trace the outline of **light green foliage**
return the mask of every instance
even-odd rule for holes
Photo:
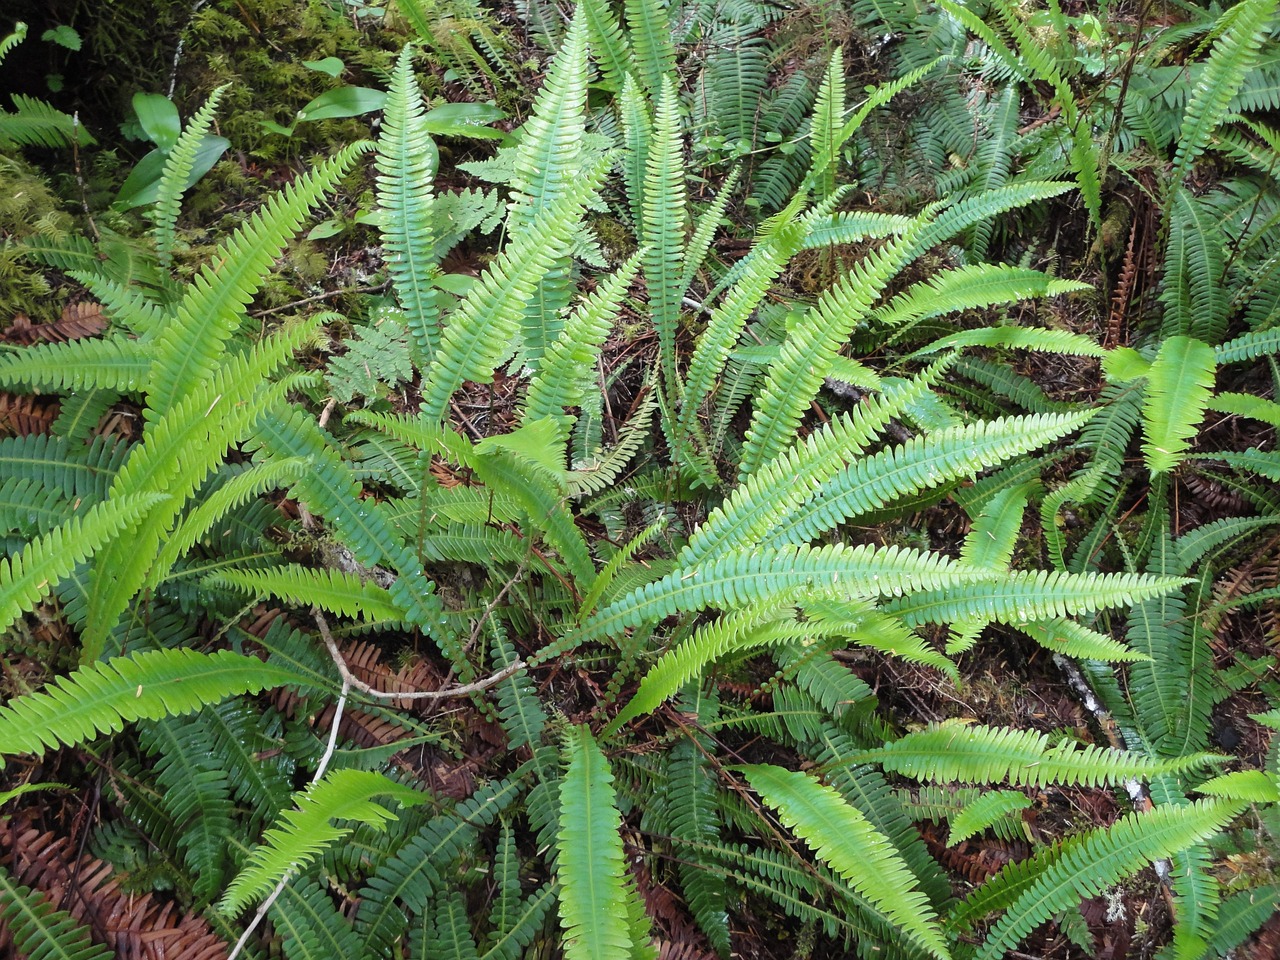
[[[232,942],[269,895],[247,955],[303,957],[653,960],[672,929],[692,923],[720,957],[749,951],[743,907],[812,956],[1007,957],[1046,923],[1087,944],[1079,904],[1170,858],[1175,957],[1232,948],[1267,914],[1222,887],[1219,861],[1246,802],[1269,824],[1279,803],[1274,770],[1215,769],[1213,708],[1235,692],[1275,698],[1262,661],[1231,652],[1229,622],[1275,601],[1275,588],[1242,591],[1272,553],[1233,570],[1275,527],[1276,324],[1275,132],[1253,114],[1275,108],[1268,0],[1255,0],[1117,41],[1100,19],[1061,8],[875,1],[785,11],[761,0],[716,4],[586,0],[564,21],[546,0],[516,2],[533,36],[555,46],[546,63],[515,63],[516,36],[475,0],[403,0],[308,11],[304,23],[334,25],[271,78],[287,95],[247,112],[244,89],[218,87],[182,130],[170,100],[154,97],[148,133],[169,147],[149,232],[116,211],[90,239],[24,229],[23,255],[80,283],[113,321],[103,336],[4,348],[0,386],[59,399],[50,434],[0,438],[0,611],[25,664],[51,634],[82,667],[0,707],[0,757],[34,754],[61,771],[100,761],[113,791],[92,849],[138,890],[167,882]],[[227,136],[313,98],[323,113],[383,103],[374,149],[336,115],[314,132],[346,141],[187,265],[179,199],[217,110]],[[1015,631],[1044,649],[1031,668],[1075,660],[1125,751],[988,723],[969,687],[976,641],[1030,649]],[[10,935],[30,954],[95,958],[102,953],[40,894],[0,874]],[[1031,841],[1032,853],[963,896],[914,823],[946,819],[952,847],[988,833]],[[1131,785],[1145,782],[1154,808],[1060,836],[1054,817],[1024,830],[1032,795]],[[294,293],[269,275],[324,203],[313,254],[350,272]],[[936,705],[966,704],[964,719],[921,726],[904,697],[876,700],[906,664]],[[188,39],[249,43],[251,30],[215,5],[198,12]],[[1232,876],[1274,905],[1260,856]],[[1186,69],[1192,90],[1159,94],[1146,80]],[[332,646],[381,697],[341,684]],[[1236,417],[1258,431],[1247,450],[1227,449]],[[344,76],[390,88],[311,89]],[[399,700],[412,684],[448,703]],[[285,0],[246,0],[246,10],[285,10]],[[5,815],[33,801],[6,792]],[[1114,102],[1123,74],[1134,105]]]
[[[558,833],[558,879],[561,889],[559,904],[561,924],[565,932],[565,954],[571,960],[624,960],[632,955],[633,942],[626,923],[628,893],[623,880],[623,855],[619,814],[615,806],[614,779],[606,760],[588,729],[578,726],[567,736],[565,752],[569,763],[560,788],[560,827]]]
[[[353,828],[333,826],[331,820],[356,821],[384,828],[388,820],[394,820],[397,815],[372,798],[386,796],[405,806],[423,803],[427,798],[420,792],[396,783],[379,773],[355,770],[335,770],[296,796],[296,807],[284,812],[277,826],[266,831],[263,844],[252,852],[248,862],[227,888],[218,904],[219,912],[233,916],[268,892],[277,882],[319,855],[324,848],[350,834]]]

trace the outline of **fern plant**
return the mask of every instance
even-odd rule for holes
[[[648,902],[657,882],[681,891],[709,945],[726,957],[734,949],[730,912],[742,897],[763,898],[835,942],[890,956],[947,958],[962,952],[976,922],[1001,910],[979,952],[1000,955],[1030,928],[1156,859],[1193,856],[1244,807],[1239,782],[1200,784],[1211,799],[1185,802],[1209,758],[1201,747],[1149,756],[1049,744],[1046,737],[987,726],[898,736],[868,686],[836,651],[918,664],[944,683],[959,676],[954,655],[990,623],[1019,629],[1055,654],[1142,664],[1155,655],[1132,624],[1126,645],[1080,621],[1114,608],[1140,615],[1195,587],[1183,576],[1195,562],[1145,572],[1022,569],[1013,563],[1018,525],[1040,464],[1012,479],[1005,470],[983,476],[970,503],[975,527],[957,558],[926,547],[858,542],[855,524],[906,514],[990,472],[1091,428],[1095,413],[1067,407],[975,420],[935,389],[963,362],[959,351],[990,346],[1101,356],[1086,337],[1022,328],[958,331],[925,343],[913,358],[873,356],[858,345],[868,331],[905,329],[966,311],[1076,291],[1080,286],[1025,268],[965,265],[907,273],[932,250],[955,237],[975,237],[994,216],[1067,191],[1060,181],[998,182],[907,216],[847,210],[839,160],[872,112],[914,87],[936,66],[924,62],[850,110],[844,92],[844,60],[831,59],[809,123],[810,154],[776,214],[760,225],[746,257],[723,269],[709,255],[729,192],[697,208],[685,172],[680,100],[668,7],[656,0],[627,0],[625,32],[608,4],[584,1],[567,30],[521,135],[489,168],[508,166],[504,243],[473,283],[449,278],[443,261],[460,237],[453,214],[471,203],[489,219],[499,194],[448,199],[432,183],[441,155],[429,134],[411,50],[391,73],[373,189],[394,305],[382,306],[396,332],[395,368],[372,330],[328,364],[334,403],[320,418],[297,396],[317,378],[275,374],[323,321],[320,315],[248,344],[244,312],[285,240],[366,148],[356,144],[299,179],[228,239],[185,286],[163,277],[145,291],[116,274],[86,270],[83,246],[42,255],[83,275],[118,326],[108,338],[18,351],[0,361],[0,384],[139,398],[142,438],[134,443],[82,442],[88,432],[0,443],[0,458],[20,469],[11,497],[57,478],[14,555],[0,567],[0,608],[12,625],[56,591],[67,619],[80,631],[82,666],[69,676],[0,708],[0,757],[78,745],[86,756],[107,763],[95,739],[110,734],[121,805],[137,844],[168,861],[168,872],[238,954],[275,941],[288,956],[515,958],[558,943],[567,957],[657,957]],[[1146,779],[1162,792],[1155,812],[1047,848],[958,904],[885,774],[1014,787]],[[446,787],[427,792],[406,745],[459,767],[456,740],[476,727],[504,744],[490,777],[450,799]],[[786,266],[804,250],[863,243],[865,252],[808,303],[776,303]],[[283,489],[305,511],[321,562],[308,568],[265,546],[262,493]],[[636,230],[636,250],[579,296],[606,184]],[[618,318],[641,316],[653,358],[601,388],[599,366]],[[79,950],[81,934],[21,889],[20,935]],[[435,649],[398,673],[352,634],[424,635]],[[596,138],[587,136],[592,54],[618,95]],[[180,149],[156,221],[160,248],[172,245]],[[757,737],[816,773],[742,760]],[[224,526],[246,528],[244,552],[196,550]],[[474,401],[512,388],[504,412],[482,428],[463,409],[498,408]],[[275,616],[268,627],[242,618],[261,600],[297,616]],[[388,404],[383,385],[412,384],[414,401]],[[813,852],[811,861],[772,824],[773,812]],[[461,705],[443,717],[419,707],[448,697]],[[219,643],[196,641],[198,622],[217,624]],[[822,391],[844,383],[862,398],[856,405]],[[359,382],[354,358],[387,362]],[[483,883],[494,907],[471,916]],[[973,810],[965,830],[1000,813]],[[689,336],[687,306],[706,326]],[[942,625],[955,631],[950,645],[935,642]]]

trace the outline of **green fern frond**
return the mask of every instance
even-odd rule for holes
[[[513,236],[451,316],[438,351],[423,379],[421,416],[427,423],[440,423],[456,390],[466,381],[487,382],[520,326],[523,304],[532,296],[538,281],[557,260],[568,255],[573,234],[581,214],[603,172],[603,165],[599,163],[570,184],[565,191]]]
[[[632,51],[631,61],[638,76],[653,97],[659,97],[663,83],[675,76],[675,51],[672,41],[669,9],[666,0],[624,0],[624,7]]]
[[[710,394],[747,322],[787,263],[798,251],[808,226],[806,221],[797,223],[789,219],[781,219],[767,232],[757,238],[739,268],[739,276],[709,318],[706,328],[698,340],[690,360],[682,390],[683,397],[676,430],[677,436],[683,440],[692,436],[704,402]]]
[[[361,496],[361,485],[312,419],[297,409],[259,424],[257,441],[276,458],[307,458],[313,467],[293,487],[295,493],[316,514],[324,517],[362,565],[368,568],[387,562],[400,573],[389,589],[392,599],[414,623],[429,630],[439,646],[461,672],[468,672],[451,640],[439,627],[441,606],[415,552],[409,548],[382,511],[371,508]]]
[[[531,524],[543,533],[578,583],[585,586],[595,578],[595,569],[586,540],[565,505],[563,478],[532,459],[509,450],[493,447],[485,455],[477,457],[474,469],[487,488],[510,497],[520,505]],[[520,429],[529,429],[530,423]]]
[[[1049,297],[1091,289],[1088,284],[1055,279],[1039,271],[1000,264],[973,264],[937,273],[923,284],[917,284],[871,314],[870,321],[892,326],[923,321],[948,313],[1000,304],[1010,304],[1035,297]],[[1101,356],[1103,350],[1085,337],[1067,332],[1016,328],[987,328],[953,335],[929,347],[931,352],[950,347],[952,338],[984,334],[994,337],[997,344],[1001,334],[1016,336],[1019,330],[1027,335],[1025,339],[1043,350],[1057,349],[1046,344],[1060,340],[1070,348],[1091,350],[1088,355]],[[988,345],[980,339],[972,342]]]
[[[0,147],[7,149],[19,146],[32,146],[52,148],[91,144],[95,141],[74,117],[56,109],[43,100],[15,93],[10,96],[16,110],[12,113],[0,109]]]
[[[87,446],[69,443],[65,438],[39,434],[0,439],[0,469],[7,478],[30,480],[42,488],[57,488],[76,498],[95,500],[105,497],[115,474],[131,449],[130,445],[104,437],[97,437]]]
[[[138,523],[148,510],[167,498],[163,494],[145,494],[118,496],[96,504],[81,516],[75,517],[30,543],[14,556],[0,559],[0,630],[6,630],[25,612],[33,607],[80,564]]]
[[[684,268],[678,286],[682,296],[686,293],[709,253],[716,232],[720,227],[741,175],[741,167],[735,165],[722,183],[713,200],[702,213],[684,252]]]
[[[1248,394],[1232,392],[1224,392],[1216,395],[1209,400],[1207,408],[1216,412],[1225,413],[1260,421],[1275,427],[1280,427],[1280,404]]]
[[[397,817],[392,811],[374,801],[374,797],[390,797],[405,807],[427,802],[427,795],[389,779],[381,773],[348,769],[333,770],[297,794],[295,807],[282,813],[277,825],[264,833],[263,843],[252,852],[246,865],[228,886],[216,909],[225,916],[235,917],[248,905],[267,893],[281,880],[316,858],[324,848],[350,834],[354,828],[333,826],[331,820],[359,821],[378,828]]]
[[[957,723],[949,723],[909,734],[880,748],[860,751],[839,759],[841,764],[876,763],[888,771],[917,779],[940,783],[961,782],[981,784],[1007,783],[1012,786],[1041,786],[1053,783],[1091,786],[1116,784],[1130,778],[1144,778],[1196,769],[1221,759],[1209,753],[1156,761],[1141,755],[1088,745],[1078,747],[1068,741],[1051,748],[1047,734]]]
[[[947,335],[916,351],[910,357],[928,356],[943,350],[969,346],[1000,346],[1063,354],[1069,356],[1106,357],[1109,353],[1090,338],[1064,330],[1011,326],[1007,327],[985,327]],[[1046,295],[1055,295],[1055,284],[1062,284],[1056,292],[1065,292],[1067,285],[1077,290],[1083,287],[1070,281],[1055,281],[1051,280]]]
[[[1012,571],[1002,583],[972,582],[958,584],[948,589],[923,589],[900,599],[883,603],[882,609],[899,617],[910,626],[975,619],[982,619],[1020,626],[1024,623],[1047,620],[1110,608],[1127,606],[1144,599],[1169,593],[1187,582],[1179,579],[1128,574],[1068,574],[1044,571]]]
[[[47,748],[84,742],[101,733],[120,731],[126,722],[191,713],[227,697],[300,682],[300,675],[254,658],[223,650],[207,655],[189,649],[154,650],[87,665],[55,681],[42,692],[18,697],[0,708],[0,755],[23,753],[42,755]]]
[[[1280,354],[1280,326],[1271,329],[1251,331],[1215,348],[1215,360],[1218,365],[1246,362],[1263,356]]]
[[[630,44],[625,36],[608,0],[582,0],[579,6],[588,27],[591,47],[606,79],[619,91],[623,88],[625,80],[633,71],[633,57]]]
[[[17,21],[12,32],[0,39],[0,62],[2,62],[11,50],[25,40],[28,32],[28,25],[22,21]]]
[[[720,842],[721,818],[717,807],[716,784],[707,758],[708,743],[696,743],[686,738],[673,747],[667,766],[666,802],[671,811],[670,832],[681,858],[678,871],[682,890],[691,912],[717,953],[727,958],[731,951],[729,921],[726,909],[726,887],[723,876],[707,867],[699,855],[700,848]]]
[[[996,790],[984,793],[965,806],[950,822],[948,845],[953,847],[973,836],[990,828],[993,824],[1012,813],[1030,807],[1033,801],[1020,792]]]
[[[520,794],[522,785],[517,777],[485,785],[451,811],[435,817],[413,835],[394,856],[380,864],[360,891],[355,926],[364,939],[364,951],[380,956],[392,956],[406,923],[405,910],[422,914],[438,888],[444,884],[441,873],[467,847],[476,843],[480,831],[495,820]]]
[[[1249,71],[1255,63],[1276,11],[1276,0],[1246,0],[1222,15],[1222,21],[1230,23],[1216,41],[1190,95],[1179,134],[1172,174],[1176,192],[1195,162],[1207,147],[1213,131],[1227,115],[1230,103],[1240,89]]]
[[[17,953],[32,960],[112,960],[115,952],[105,945],[92,942],[88,931],[69,914],[56,908],[44,895],[17,883],[7,871],[0,867],[0,920],[7,929]]]
[[[1169,203],[1169,236],[1165,257],[1165,276],[1161,299],[1166,311],[1161,328],[1164,336],[1189,335],[1211,342],[1219,340],[1225,331],[1230,305],[1229,292],[1223,282],[1226,271],[1226,237],[1220,217],[1209,205],[1193,197],[1186,190],[1177,190]]]
[[[655,622],[678,612],[689,612],[710,607],[729,609],[757,601],[768,602],[790,597],[799,591],[809,590],[826,595],[855,599],[898,593],[931,586],[951,586],[994,577],[992,573],[958,566],[945,557],[898,548],[851,547],[839,544],[817,548],[796,546],[778,548],[752,548],[728,552],[713,560],[690,568],[678,567],[673,573],[637,589],[601,610],[565,639],[574,645],[606,638],[646,622]],[[557,645],[536,655],[543,660]]]
[[[1219,832],[1242,808],[1243,804],[1220,801],[1202,801],[1184,806],[1163,805],[1148,813],[1131,813],[1110,827],[1092,831],[1062,855],[1055,857],[1038,873],[1033,863],[1022,871],[1030,878],[1004,914],[990,929],[974,960],[996,960],[1059,911],[1078,904],[1080,900],[1094,896],[1151,862],[1177,853]]]
[[[413,72],[413,48],[406,45],[394,67],[375,158],[380,230],[387,268],[410,331],[417,346],[419,366],[425,367],[434,355],[439,339],[439,318],[433,279],[438,271],[436,266],[432,187],[438,163],[438,152],[425,126],[422,94]]]
[[[654,412],[658,406],[659,398],[656,390],[651,388],[636,406],[633,413],[618,431],[618,441],[609,448],[588,460],[576,462],[574,469],[567,476],[569,491],[575,496],[586,496],[598,493],[612,486],[625,468],[640,451],[648,438]]]
[[[1143,445],[1144,458],[1153,476],[1166,473],[1178,464],[1196,431],[1210,397],[1215,377],[1214,352],[1207,344],[1187,336],[1175,336],[1164,340],[1148,374],[1148,383],[1143,405],[1143,424],[1146,441]]]
[[[558,886],[553,882],[546,882],[522,901],[510,927],[495,936],[481,960],[517,960],[543,928],[545,916],[558,896]]]
[[[1086,627],[1072,620],[1059,618],[1016,625],[1018,630],[1028,635],[1043,647],[1055,653],[1081,660],[1092,660],[1110,662],[1133,662],[1149,660],[1148,655],[1135,650],[1111,637]]]
[[[946,941],[935,914],[916,881],[890,841],[872,826],[857,808],[847,803],[834,789],[805,774],[763,764],[736,768],[744,774],[752,788],[813,851],[890,919],[916,945],[942,960],[950,957]]]
[[[904,496],[973,474],[1056,440],[1081,427],[1091,416],[1090,410],[1078,413],[1035,415],[978,422],[971,425],[949,428],[918,437],[869,457],[859,458],[812,490],[808,499],[778,522],[764,542],[772,546],[809,541],[842,522],[885,506]]]
[[[821,85],[816,96],[810,128],[811,146],[811,161],[809,180],[817,197],[824,200],[835,190],[836,160],[843,143],[839,138],[845,107],[845,67],[842,48],[837,47],[832,53]]]
[[[150,346],[139,341],[124,339],[80,339],[31,347],[0,359],[0,385],[21,387],[35,391],[60,393],[91,389],[105,389],[122,393],[139,391],[146,383],[152,355]]]
[[[891,389],[824,425],[799,445],[768,464],[739,487],[696,530],[676,560],[685,567],[700,563],[725,551],[761,543],[774,528],[812,496],[814,491],[860,454],[882,428],[925,393],[937,370],[896,389]]]
[[[165,160],[159,184],[159,195],[150,215],[154,225],[151,234],[162,265],[167,267],[172,264],[176,224],[179,213],[181,197],[187,186],[193,170],[198,149],[210,129],[220,100],[228,85],[216,87],[184,128]]]
[[[548,718],[527,671],[521,669],[496,686],[499,720],[507,734],[509,749],[514,751],[524,747],[534,750],[540,746]],[[491,618],[488,625],[491,639],[492,664],[500,670],[514,665],[518,658],[501,622]]]
[[[638,273],[645,254],[639,250],[601,283],[597,290],[584,299],[569,316],[559,337],[548,349],[526,395],[522,419],[526,421],[563,416],[569,408],[579,406],[588,390],[588,383],[596,379],[596,361],[600,348],[609,334],[628,289]]]
[[[647,102],[639,82],[628,72],[623,80],[617,103],[622,130],[622,170],[624,186],[633,223],[641,229],[644,221],[645,199],[645,179],[649,161],[649,150],[653,137],[653,122]],[[594,3],[603,3],[603,0],[584,0],[584,10]]]
[[[166,533],[170,530],[187,500],[222,460],[228,447],[244,438],[263,414],[277,405],[306,375],[291,375],[275,383],[265,383],[267,377],[289,358],[313,327],[304,321],[225,360],[208,378],[189,390],[167,415],[145,426],[142,443],[135,446],[129,459],[112,480],[112,497],[140,493],[163,493],[169,498],[157,504],[131,532],[130,540],[116,539],[95,562],[87,603],[87,617],[82,635],[85,659],[100,657],[109,633],[145,581]]]
[[[998,188],[963,197],[950,203],[937,213],[931,224],[917,234],[916,251],[922,252],[983,221],[1013,209],[1056,197],[1072,189],[1072,183],[1052,181],[1016,181]]]
[[[233,834],[233,808],[227,771],[217,756],[201,720],[195,717],[169,717],[139,724],[139,739],[145,749],[152,755],[160,801],[178,834],[178,845],[194,878],[193,891],[200,903],[210,903],[223,886],[223,869],[228,843]]]
[[[306,460],[288,458],[275,462],[259,464],[239,473],[209,496],[203,503],[187,514],[165,541],[147,577],[147,585],[154,588],[167,577],[174,565],[230,511],[271,490],[279,488],[299,479],[307,468]]]
[[[388,592],[371,581],[364,581],[359,576],[334,569],[314,569],[295,564],[285,564],[262,570],[224,571],[205,578],[203,582],[212,586],[227,586],[244,590],[258,597],[274,597],[288,604],[305,607],[317,607],[344,617],[394,623],[404,621],[405,613],[395,603]]]
[[[522,129],[523,136],[514,153],[513,202],[507,229],[514,231],[531,222],[567,189],[583,165],[588,71],[586,22],[581,13],[575,15],[562,46],[548,68],[547,76]],[[561,256],[536,282],[535,290],[524,305],[522,357],[526,365],[537,370],[546,351],[558,338],[564,326],[563,313],[572,295],[568,259]]]
[[[336,908],[330,895],[314,878],[299,877],[284,888],[281,895],[269,909],[268,915],[276,932],[283,938],[285,956],[292,960],[331,960],[338,957],[354,957],[359,955],[360,945],[349,922]]]
[[[651,712],[702,673],[708,664],[728,654],[752,651],[767,645],[803,640],[815,632],[811,625],[796,621],[793,608],[789,613],[783,604],[774,603],[749,606],[701,627],[686,641],[663,655],[644,677],[635,695],[604,729],[601,734],[608,736],[632,719]]]
[[[200,271],[153,344],[153,362],[148,383],[148,403],[144,418],[152,425],[171,410],[177,402],[207,380],[222,362],[226,343],[240,323],[242,313],[291,235],[300,228],[313,205],[349,170],[356,159],[371,147],[367,143],[350,145],[290,185],[215,250],[211,260]]]
[[[664,77],[658,97],[652,139],[648,149],[644,185],[643,236],[647,252],[644,265],[651,317],[658,336],[663,388],[669,403],[674,406],[680,389],[676,365],[676,332],[679,320],[682,291],[680,287],[686,228],[684,165],[679,125],[679,99],[670,77]],[[656,0],[636,0],[643,7]]]
[[[906,264],[923,221],[918,221],[916,229],[886,244],[852,269],[826,292],[789,334],[763,388],[758,393],[754,415],[747,433],[738,476],[741,482],[782,453],[792,442],[804,411],[808,409],[830,367],[832,358],[900,267]]]
[[[576,727],[565,737],[568,767],[560,787],[560,824],[557,836],[557,877],[559,884],[559,911],[565,938],[564,949],[567,960],[630,960],[633,943],[626,922],[625,861],[620,833],[621,819],[615,804],[614,777],[605,758],[587,727]]]

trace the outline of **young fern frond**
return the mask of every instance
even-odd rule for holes
[[[423,368],[432,360],[439,340],[439,319],[433,283],[437,271],[432,211],[433,203],[432,186],[438,164],[438,152],[425,126],[422,94],[413,72],[413,47],[405,46],[396,63],[384,112],[375,161],[377,170],[376,185],[382,243],[388,272],[417,348],[419,366]]]
[[[1164,340],[1147,376],[1148,381],[1143,406],[1143,424],[1146,441],[1143,445],[1144,458],[1153,476],[1167,473],[1182,460],[1207,406],[1215,379],[1215,362],[1212,348],[1201,341],[1185,336],[1175,336]]]
[[[165,161],[159,184],[159,194],[151,214],[154,225],[151,233],[161,265],[167,268],[172,265],[177,223],[182,195],[186,188],[194,166],[198,149],[211,127],[219,103],[228,86],[224,85],[214,89],[206,101],[185,126]]]
[[[148,651],[103,662],[94,662],[56,680],[42,692],[17,697],[0,708],[0,756],[18,753],[43,755],[47,748],[84,742],[101,733],[120,731],[126,722],[192,713],[227,697],[307,681],[298,674],[252,657],[226,651],[204,654],[188,649]]]
[[[1041,786],[1052,784],[1097,786],[1116,784],[1130,778],[1149,778],[1168,773],[1182,773],[1222,759],[1211,754],[1198,754],[1166,760],[1155,760],[1139,754],[1067,742],[1050,747],[1048,734],[955,723],[948,723],[912,733],[878,748],[861,751],[839,758],[840,764],[875,763],[887,771],[937,783],[1008,784],[1012,786]]]
[[[763,764],[738,768],[763,801],[778,812],[782,822],[796,833],[817,855],[889,918],[914,944],[941,960],[951,957],[937,916],[893,844],[873,826],[857,808],[847,803],[834,789],[805,774]]]
[[[426,794],[400,784],[379,773],[349,769],[333,770],[297,794],[295,807],[283,812],[276,826],[264,832],[264,842],[251,853],[248,862],[227,888],[217,906],[220,913],[234,918],[247,906],[269,892],[277,883],[316,858],[328,846],[350,834],[354,828],[333,826],[331,820],[358,821],[383,830],[387,822],[396,819],[396,814],[372,798],[389,796],[405,807],[427,802]]]
[[[568,732],[565,748],[568,766],[560,787],[560,824],[558,834],[557,878],[559,883],[559,912],[565,937],[564,950],[567,960],[622,960],[630,956],[634,945],[626,921],[628,913],[620,815],[615,804],[614,777],[607,761],[588,729],[582,725]]]
[[[225,571],[208,576],[203,582],[211,586],[228,586],[249,592],[258,597],[274,597],[286,603],[303,607],[317,607],[340,616],[386,623],[396,623],[405,620],[405,614],[392,599],[388,591],[355,575],[332,569],[318,570],[295,564],[285,564],[262,570]]]
[[[176,403],[208,380],[222,363],[227,342],[240,323],[242,314],[282,249],[321,197],[335,186],[359,156],[371,147],[367,143],[356,143],[323,162],[274,197],[215,251],[211,260],[201,270],[153,343],[153,361],[148,383],[148,404],[143,415],[150,426],[169,413]]]

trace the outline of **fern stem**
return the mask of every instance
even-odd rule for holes
[[[501,682],[528,666],[524,661],[518,660],[490,676],[471,683],[433,691],[393,692],[380,691],[361,680],[350,671],[340,651],[324,616],[318,608],[313,608],[313,615],[323,641],[343,680],[344,689],[349,686],[370,697],[389,700],[434,700],[465,696],[482,691]]]

